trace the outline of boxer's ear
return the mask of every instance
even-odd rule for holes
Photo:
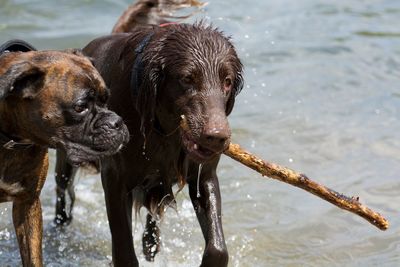
[[[22,62],[13,65],[2,75],[0,75],[0,100],[1,100],[12,94],[19,95],[23,98],[30,99],[34,97],[40,88],[42,88],[44,83],[45,73],[41,68],[35,65],[30,62]]]

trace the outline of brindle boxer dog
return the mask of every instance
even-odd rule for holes
[[[0,202],[13,201],[13,221],[19,245],[23,266],[42,266],[42,216],[39,196],[47,175],[48,163],[48,147],[60,149],[72,165],[78,166],[82,162],[98,160],[101,156],[108,156],[119,151],[128,140],[127,127],[119,116],[104,107],[109,94],[104,82],[90,61],[78,51],[61,52],[55,51],[34,51],[32,46],[22,41],[11,41],[0,47]]]

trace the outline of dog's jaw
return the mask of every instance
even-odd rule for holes
[[[96,150],[88,146],[82,144],[71,142],[61,141],[61,139],[58,143],[57,148],[65,151],[67,156],[68,161],[74,166],[79,166],[84,163],[96,161],[103,157],[110,156],[117,153],[124,147],[124,143],[119,144],[119,145],[108,150]]]
[[[79,166],[84,163],[96,161],[103,157],[110,156],[119,152],[129,141],[129,133],[127,128],[125,124],[124,124],[121,129],[115,131],[115,134],[111,135],[112,134],[107,133],[107,138],[101,138],[102,140],[96,145],[93,144],[93,138],[92,143],[88,143],[81,139],[73,140],[70,138],[68,138],[64,133],[63,138],[54,137],[53,140],[57,148],[64,150],[70,163],[75,166]]]
[[[185,132],[183,131],[181,134],[181,138],[183,147],[188,157],[198,163],[204,163],[214,158],[218,155],[222,153],[220,152],[215,152],[199,144],[190,134],[191,133]]]
[[[200,138],[196,137],[193,130],[191,129],[190,124],[187,120],[186,115],[181,115],[180,132],[180,137],[182,142],[182,146],[189,158],[198,163],[204,163],[213,159],[222,153],[226,149],[225,145],[222,149],[216,150],[216,151],[212,149],[207,147],[201,143]]]

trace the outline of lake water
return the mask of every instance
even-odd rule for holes
[[[225,157],[220,164],[219,171],[223,203],[223,224],[230,256],[229,266],[400,266],[400,4],[398,0],[345,0],[331,1],[315,0],[211,1],[204,12],[196,15],[191,21],[204,19],[231,35],[245,67],[245,88],[237,99],[237,104],[230,118],[234,142],[270,161],[292,168],[342,193],[359,196],[361,201],[386,216],[392,226],[383,233],[358,216],[342,210],[304,191],[277,181],[265,178]],[[83,46],[95,37],[109,33],[118,17],[130,1],[122,0],[68,0],[56,1],[0,0],[0,42],[15,38],[25,39],[41,49],[59,49]],[[81,173],[76,186],[77,198],[73,224],[63,229],[56,229],[53,224],[55,196],[54,165],[52,165],[42,195],[44,223],[44,257],[46,266],[109,266],[111,252],[110,239],[100,179],[97,175]],[[154,264],[146,263],[141,252],[140,237],[144,221],[143,217],[135,226],[135,244],[142,266],[199,266],[204,242],[186,190],[178,194],[178,211],[169,210],[161,226],[163,247]],[[20,266],[19,252],[11,220],[11,203],[2,203],[0,207],[0,266]]]

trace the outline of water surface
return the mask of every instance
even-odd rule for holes
[[[230,256],[230,266],[400,266],[400,27],[400,1],[381,0],[361,1],[283,0],[211,1],[205,11],[192,20],[204,19],[231,36],[245,67],[245,88],[239,96],[230,120],[233,131],[233,141],[268,160],[290,167],[342,193],[359,196],[362,202],[385,215],[391,223],[390,229],[382,232],[357,216],[339,209],[300,189],[265,178],[225,157],[220,164],[219,171],[223,203],[223,223]],[[54,1],[0,0],[0,42],[15,38],[25,39],[41,49],[60,49],[83,46],[95,37],[109,33],[117,18],[130,1],[122,0],[72,0]],[[110,234],[108,228],[100,179],[97,175],[81,173],[76,186],[77,198],[73,224],[58,231],[52,223],[55,199],[53,164],[42,194],[44,221],[44,258],[47,266],[108,266],[111,258]],[[142,266],[199,266],[204,242],[186,190],[178,195],[178,209],[168,211],[162,223],[162,250],[154,264],[146,263],[140,249],[140,238],[145,220],[141,218],[136,225],[135,244]],[[0,206],[0,266],[20,266],[20,261],[16,240],[11,221],[11,204],[3,202]]]

